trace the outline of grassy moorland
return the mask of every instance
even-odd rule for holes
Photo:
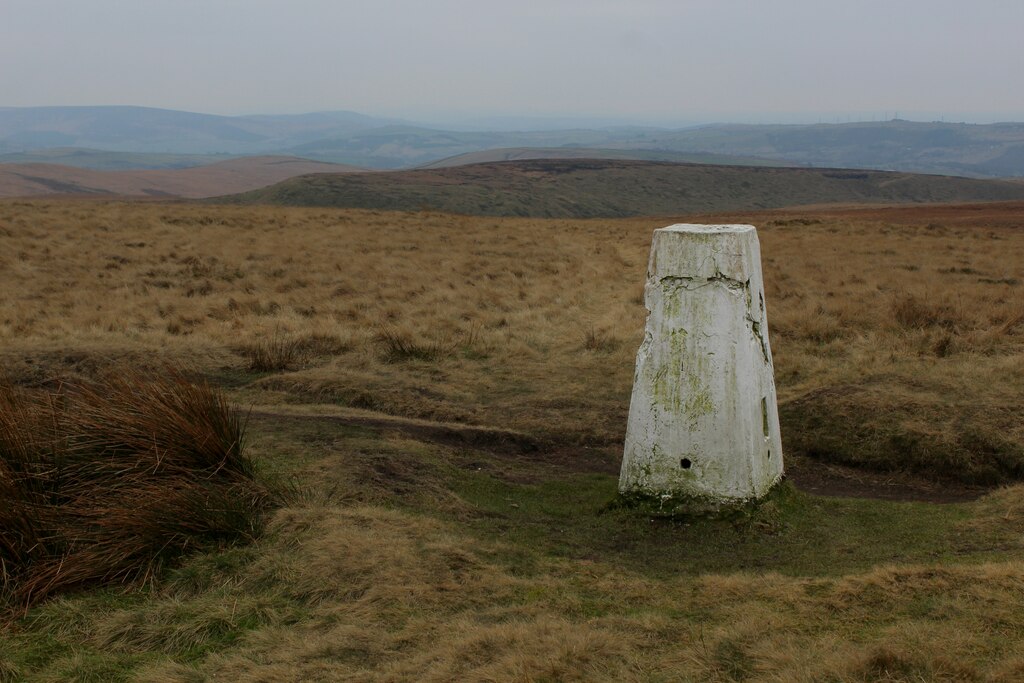
[[[12,383],[47,391],[55,377],[87,379],[124,365],[140,370],[176,363],[206,377],[248,411],[249,452],[261,477],[283,493],[257,541],[193,553],[146,584],[109,585],[55,596],[0,626],[0,680],[695,680],[843,681],[1018,680],[1024,675],[1024,485],[1024,430],[1017,415],[1024,393],[1024,235],[1021,204],[785,211],[685,218],[752,222],[760,229],[789,481],[759,508],[724,519],[654,519],[612,506],[635,353],[644,319],[641,288],[652,229],[682,219],[542,220],[324,209],[89,202],[0,202],[0,362]]]
[[[268,187],[215,201],[232,203],[412,211],[433,210],[469,215],[568,218],[620,217],[748,209],[761,209],[828,203],[888,203],[963,202],[1024,199],[1024,188],[1017,182],[891,172],[830,169],[752,167],[602,159],[530,159],[441,168],[379,173],[318,174],[293,178]]]

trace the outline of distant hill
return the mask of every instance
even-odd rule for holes
[[[500,162],[422,170],[347,174],[322,174],[298,177],[256,191],[210,200],[219,202],[343,207],[397,210],[433,210],[474,215],[557,217],[612,217],[756,209],[831,203],[889,203],[1024,200],[1024,183],[916,174],[839,169],[820,169],[719,166],[619,160],[556,160]]]
[[[302,144],[315,139],[351,134],[360,130],[394,124],[394,120],[370,117],[353,112],[326,112],[296,115],[225,116],[133,106],[73,106],[53,107],[0,108],[0,154],[58,147],[81,147],[111,151],[154,153],[199,154],[250,154],[271,152]]]
[[[576,148],[615,147],[614,143],[622,134],[609,131],[587,129],[524,132],[510,131],[485,132],[440,130],[408,125],[394,125],[360,131],[347,135],[313,141],[299,146],[288,148],[287,152],[302,157],[328,161],[341,161],[378,168],[392,169],[419,166],[458,155],[498,148],[560,148],[569,150]]]
[[[197,154],[174,154],[118,152],[71,147],[61,147],[19,152],[0,154],[0,164],[21,163],[45,163],[100,170],[164,169],[185,168],[215,163],[233,158],[229,155]]]
[[[0,164],[0,197],[18,197],[64,195],[111,195],[137,197],[167,197],[198,198],[252,190],[298,175],[321,172],[339,173],[365,170],[289,157],[264,156],[234,159],[211,164],[180,169],[153,170],[101,171],[47,163],[19,164]]]
[[[935,122],[893,121],[807,125],[717,125],[656,134],[651,143],[673,149],[691,149],[720,154],[746,155],[782,159],[799,164],[912,171],[983,177],[1024,176],[1024,123],[1002,123],[983,125]]]
[[[1024,177],[1024,122],[976,125],[958,123],[893,121],[804,125],[711,125],[674,129],[638,126],[513,130],[445,130],[404,121],[372,117],[347,111],[275,116],[223,116],[139,107],[42,107],[34,108],[0,108],[0,155],[22,154],[67,147],[149,155],[286,155],[371,168],[392,169],[432,165],[460,155],[507,149],[557,149],[565,157],[587,156],[760,165],[764,164],[888,170],[982,177]],[[85,155],[70,165],[109,169],[113,160],[91,162]],[[478,162],[500,159],[491,153],[471,160]]]
[[[696,152],[679,152],[644,150],[588,148],[563,147],[561,148],[509,148],[493,149],[467,153],[424,164],[416,169],[428,169],[445,168],[464,165],[505,161],[518,161],[540,159],[604,159],[662,161],[677,163],[758,166],[789,166],[790,164],[776,160]]]

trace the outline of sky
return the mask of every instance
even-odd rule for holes
[[[551,118],[584,117],[634,123],[683,124],[717,121],[756,122],[828,122],[893,118],[982,122],[1024,119],[1024,0],[381,0],[87,0],[0,0],[0,106],[131,104],[220,114],[283,113],[342,110],[434,122],[503,116]]]

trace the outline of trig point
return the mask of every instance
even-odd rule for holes
[[[621,493],[657,496],[663,500],[694,498],[723,502],[738,502],[763,496],[783,475],[783,462],[757,232],[753,226],[679,224],[655,230],[645,286],[645,303],[649,312],[644,339],[638,352],[619,488]]]

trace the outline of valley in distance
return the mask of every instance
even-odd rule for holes
[[[117,129],[67,124],[56,137],[41,130],[0,135],[12,158],[0,170],[0,481],[0,680],[366,680],[1020,681],[1024,675],[1024,250],[1024,184],[1018,180],[865,168],[807,167],[762,148],[607,152],[604,157],[519,143],[415,168],[381,170],[366,152],[382,125],[356,117],[193,119],[143,111],[234,142],[235,148],[85,150]],[[787,480],[762,503],[724,517],[658,516],[615,504],[636,351],[644,330],[643,286],[652,230],[677,222],[754,224],[760,236]],[[299,146],[304,124],[363,155],[341,169],[258,146]],[[1013,124],[1004,124],[1003,162],[1013,158]],[[385,121],[412,141],[440,138]],[[952,144],[941,126],[927,144]]]

